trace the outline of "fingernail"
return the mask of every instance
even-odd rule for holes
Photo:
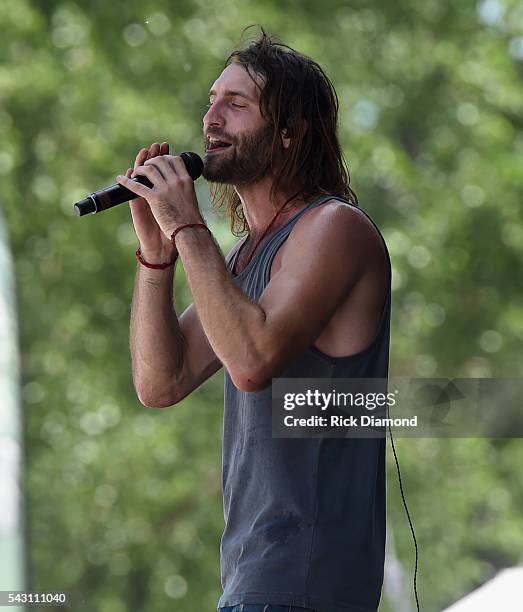
[[[121,175],[117,175],[116,177],[117,181],[122,179],[124,177]]]

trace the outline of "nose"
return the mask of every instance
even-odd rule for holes
[[[224,122],[222,114],[218,103],[214,102],[208,109],[206,113],[203,118],[203,125],[206,130],[210,127],[219,127],[223,128]]]

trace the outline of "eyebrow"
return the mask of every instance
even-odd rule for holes
[[[240,91],[228,90],[224,92],[226,96],[237,96],[242,97],[250,101],[254,102],[253,98],[242,92]],[[217,95],[217,92],[214,90],[212,88],[209,92],[209,96]]]

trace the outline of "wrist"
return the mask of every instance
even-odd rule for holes
[[[177,250],[170,241],[166,241],[162,240],[159,245],[155,247],[151,247],[145,246],[139,242],[139,247],[142,254],[146,258],[150,258],[151,262],[171,260],[177,253]]]
[[[187,215],[183,220],[175,221],[170,225],[164,233],[165,237],[170,240],[173,233],[180,227],[190,224],[205,224],[204,218],[200,215]]]
[[[198,231],[205,230],[212,238],[212,233],[207,224],[202,221],[200,222],[192,222],[179,224],[173,231],[170,237],[171,244],[176,250],[176,238],[179,233],[185,233],[190,232],[195,229]]]
[[[136,256],[139,262],[145,267],[153,269],[164,269],[172,267],[175,264],[178,257],[178,251],[173,246],[156,250],[142,250],[141,247],[137,249]]]

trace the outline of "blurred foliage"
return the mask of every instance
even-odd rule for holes
[[[523,318],[521,298],[523,155],[523,5],[515,0],[446,3],[428,0],[326,2],[253,0],[191,1],[174,4],[165,0],[77,3],[54,0],[0,0],[0,186],[16,268],[22,359],[31,589],[68,591],[72,610],[105,612],[214,610],[219,594],[219,541],[223,524],[221,493],[222,374],[216,376],[180,405],[164,411],[146,409],[138,402],[132,384],[128,339],[137,243],[127,206],[79,220],[71,205],[128,168],[140,146],[167,139],[175,150],[202,150],[201,122],[209,88],[246,25],[257,22],[295,48],[317,59],[334,81],[340,100],[340,134],[360,204],[383,229],[394,265],[391,375],[520,377]],[[492,576],[499,568],[523,562],[523,532],[521,528],[523,448],[519,440],[396,440],[406,493],[421,552],[418,585],[424,612],[437,611]],[[412,539],[399,495],[393,457],[389,451],[389,518],[400,558],[410,577],[414,560]],[[207,187],[198,181],[199,202],[225,251],[233,244],[226,222],[211,215]],[[180,269],[175,290],[178,313],[191,301]],[[392,612],[386,595],[379,610]]]

